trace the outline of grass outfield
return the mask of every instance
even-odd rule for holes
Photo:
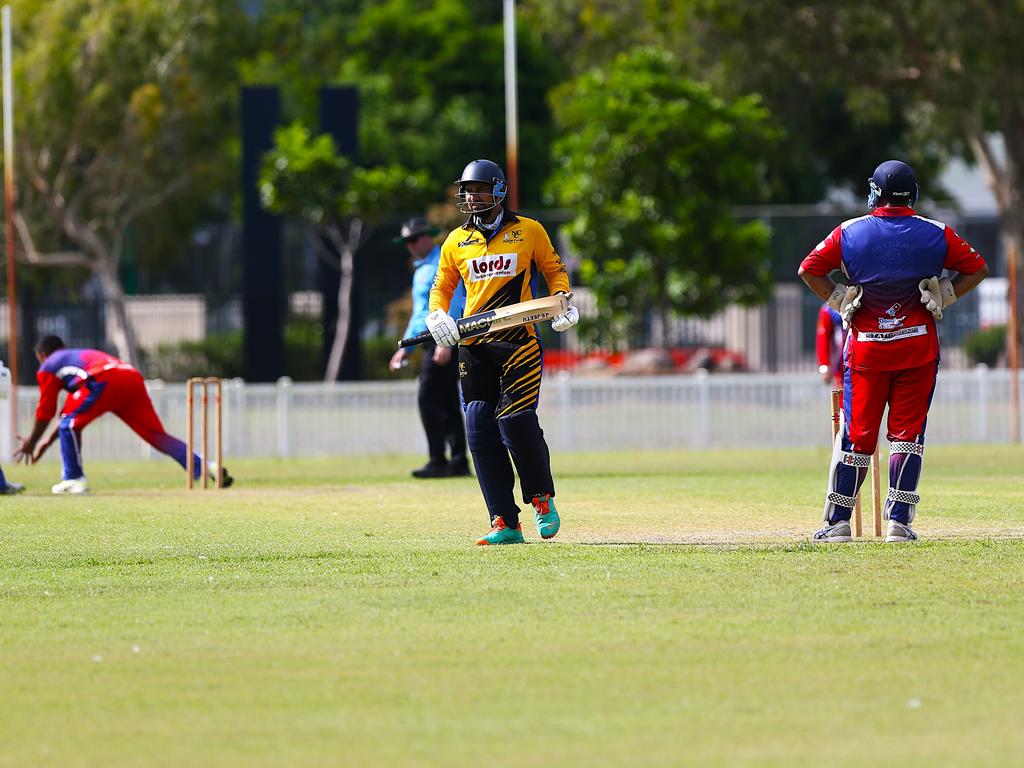
[[[926,460],[918,545],[809,545],[806,538],[817,526],[827,458],[825,450],[555,456],[563,531],[555,541],[501,549],[471,546],[486,521],[475,480],[413,481],[407,474],[414,458],[229,463],[239,485],[223,493],[185,493],[180,472],[169,462],[90,466],[91,497],[50,497],[54,466],[4,469],[31,488],[23,497],[0,497],[0,766],[274,766],[937,765],[1018,765],[1024,748],[1019,714],[1024,710],[1024,448],[929,448]]]

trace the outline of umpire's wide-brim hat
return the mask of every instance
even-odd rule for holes
[[[393,238],[393,242],[400,243],[423,234],[429,234],[435,237],[440,231],[438,227],[430,225],[424,217],[413,217],[402,224],[399,237]]]

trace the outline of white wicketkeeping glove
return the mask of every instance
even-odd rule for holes
[[[551,320],[551,328],[557,332],[563,332],[569,328],[577,324],[579,320],[579,310],[572,304],[570,299],[567,303],[567,309],[565,313],[556,316]]]
[[[921,302],[936,319],[943,319],[943,310],[955,302],[957,298],[950,279],[933,277],[922,279],[919,283],[919,288],[921,295]]]
[[[456,346],[460,338],[458,328],[454,319],[443,310],[437,309],[429,314],[425,321],[428,329],[437,345],[444,347]]]
[[[849,286],[837,285],[828,299],[828,305],[838,312],[841,316],[844,330],[849,328],[854,315],[861,305],[863,290],[861,286],[857,285]]]

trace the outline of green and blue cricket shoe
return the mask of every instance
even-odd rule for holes
[[[560,519],[550,494],[543,494],[534,497],[531,502],[535,511],[535,521],[538,533],[544,539],[550,539],[558,533],[560,526]]]
[[[491,531],[482,537],[477,542],[478,546],[516,544],[525,543],[521,525],[520,523],[516,528],[509,528],[501,517],[496,517],[493,522]]]

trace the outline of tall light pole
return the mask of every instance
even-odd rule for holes
[[[519,208],[518,186],[518,149],[517,80],[516,44],[515,23],[515,0],[504,0],[504,54],[505,76],[506,128],[506,178],[508,185],[507,201],[510,208],[514,210]]]
[[[1007,330],[1007,362],[1010,373],[1011,435],[1011,441],[1018,444],[1021,440],[1021,404],[1020,400],[1019,359],[1020,329],[1018,323],[1018,260],[1020,255],[1015,244],[1010,243],[1007,252],[1007,266],[1009,289],[1009,301],[1010,309]]]
[[[14,149],[13,92],[11,62],[11,8],[6,4],[2,10],[2,40],[4,179],[6,237],[8,329],[8,366],[11,372],[12,384],[10,397],[11,403],[11,422],[13,431],[17,422],[18,352],[15,263],[14,196]]]

